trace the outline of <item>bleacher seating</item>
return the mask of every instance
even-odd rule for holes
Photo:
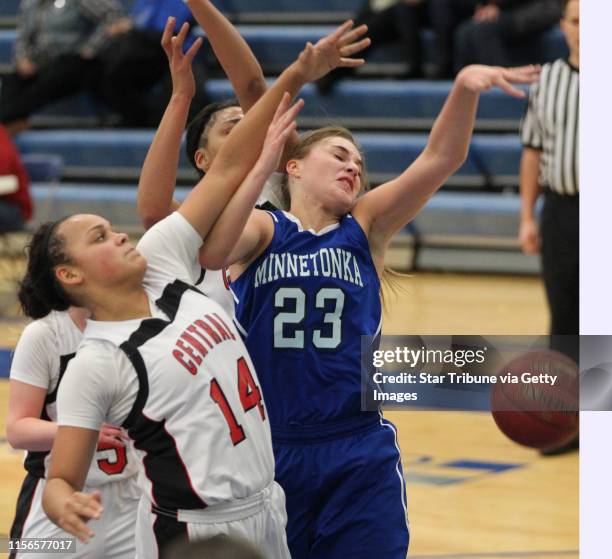
[[[517,187],[521,147],[516,131],[526,103],[494,90],[481,96],[475,134],[466,164],[430,202],[399,241],[414,248],[413,263],[426,268],[476,269],[533,273],[538,268],[537,258],[520,255],[516,238],[519,210]],[[33,196],[42,210],[37,218],[51,218],[83,210],[103,214],[116,224],[139,227],[135,208],[137,178],[154,131],[103,129],[113,122],[113,115],[86,93],[54,104],[34,115],[31,121],[36,129],[21,134],[16,141],[26,158],[51,153],[64,160],[61,189],[57,182],[34,176]],[[338,122],[356,131],[366,154],[370,176],[375,184],[395,176],[416,158],[426,144],[428,132],[452,85],[448,82],[394,80],[406,70],[398,46],[386,46],[376,50],[356,77],[339,82],[331,95],[322,98],[311,84],[300,93],[306,102],[299,121],[301,130]],[[356,14],[363,0],[216,0],[216,4],[235,22],[269,76],[276,74],[294,59],[307,41],[316,41],[346,17]],[[9,70],[16,33],[14,26],[19,0],[0,0],[0,74]],[[541,37],[542,60],[550,60],[566,54],[564,40],[558,28]],[[178,197],[184,197],[197,178],[195,173],[181,154]],[[231,84],[224,79],[210,79],[205,86],[214,100],[232,97]],[[427,29],[421,34],[426,68],[435,58],[433,35]],[[203,49],[208,61],[213,59],[210,49]],[[121,0],[128,10],[134,0]]]
[[[353,130],[428,131],[439,112],[451,88],[451,82],[438,82],[398,80],[351,80],[340,82],[331,95],[325,97],[318,95],[315,87],[309,84],[299,93],[306,103],[300,115],[299,124],[302,129],[319,127],[334,122],[339,122]],[[61,126],[66,127],[93,127],[112,120],[112,114],[87,94],[81,94],[45,107],[32,118],[34,126],[46,128]],[[497,89],[483,94],[479,106],[476,127],[476,131],[506,131],[517,132],[519,120],[524,110],[525,101],[510,97]],[[207,81],[205,88],[213,100],[227,99],[234,95],[229,80],[215,80]]]
[[[143,161],[153,136],[153,131],[84,130],[80,131],[59,130],[55,131],[29,131],[18,136],[17,143],[23,153],[53,152],[59,154],[65,162],[64,178],[69,180],[136,181]],[[468,160],[459,172],[449,180],[448,186],[470,188],[500,188],[517,185],[517,177],[521,146],[516,135],[476,135],[473,140]],[[418,156],[426,144],[427,136],[423,134],[357,133],[357,138],[365,152],[372,183],[379,183],[398,175]],[[183,184],[192,184],[196,176],[182,152],[179,177]]]
[[[294,60],[307,41],[316,41],[334,29],[334,26],[313,26],[301,25],[297,26],[239,25],[238,29],[247,41],[267,74],[278,73]],[[375,49],[369,59],[369,63],[359,70],[361,74],[400,74],[405,69],[400,49],[396,44]],[[553,29],[542,36],[541,43],[542,60],[547,61],[558,57],[560,52],[564,52],[564,39],[559,29]],[[10,63],[12,54],[12,46],[16,37],[16,32],[10,29],[0,30],[0,69],[6,69]],[[422,33],[425,65],[432,63],[434,55],[433,34],[427,30]]]

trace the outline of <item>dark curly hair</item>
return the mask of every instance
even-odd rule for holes
[[[28,253],[28,260],[26,273],[19,286],[18,297],[22,308],[25,315],[34,319],[44,318],[51,310],[63,311],[75,303],[66,292],[57,279],[54,272],[56,266],[71,262],[65,251],[65,239],[57,231],[59,225],[67,218],[65,217],[59,220],[42,224],[33,235],[27,249]]]

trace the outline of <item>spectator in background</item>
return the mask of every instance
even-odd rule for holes
[[[367,61],[369,53],[378,47],[390,43],[399,43],[406,66],[405,78],[417,78],[423,76],[420,30],[427,20],[426,4],[429,0],[367,0],[355,18],[355,26],[366,24],[368,28],[368,35],[372,41],[372,45],[364,53],[364,57]],[[319,93],[326,95],[330,93],[337,81],[352,74],[355,70],[348,68],[342,68],[330,73],[317,83]]]
[[[531,88],[528,107],[522,125],[521,134],[523,146],[520,173],[521,215],[519,238],[523,251],[529,254],[541,253],[543,276],[551,314],[551,335],[577,335],[579,331],[579,141],[578,133],[579,113],[579,0],[565,0],[564,12],[561,23],[570,51],[569,59],[559,59],[543,66],[540,81]],[[535,216],[535,204],[541,192],[545,195],[539,231]],[[577,358],[578,351],[575,347],[572,357]]]
[[[175,33],[186,22],[193,24],[194,20],[189,9],[182,0],[136,0],[129,18],[124,18],[116,22],[110,29],[114,36],[101,54],[102,66],[97,85],[98,93],[107,104],[121,115],[123,125],[131,127],[157,127],[170,97],[172,86],[166,56],[160,44],[160,40],[169,15],[176,18]],[[201,86],[204,82],[205,71],[202,63],[195,61],[192,66],[196,81],[199,86],[191,106],[190,118],[210,101]],[[192,45],[196,38],[191,27],[185,42],[185,50]]]
[[[22,230],[25,224],[32,216],[32,203],[29,190],[29,177],[20,159],[19,153],[5,128],[0,124],[0,233]]]
[[[429,0],[429,16],[431,25],[434,31],[436,41],[437,63],[432,77],[436,79],[450,79],[453,75],[454,41],[455,30],[460,23],[474,16],[480,0]]]
[[[3,78],[0,99],[0,121],[13,133],[27,126],[27,119],[31,113],[49,103],[76,92],[87,85],[95,72],[97,55],[108,38],[107,26],[118,19],[123,14],[119,0],[21,0],[18,21],[15,49],[15,71]]]
[[[550,29],[559,22],[562,10],[561,0],[491,0],[485,4],[478,4],[471,19],[461,24],[455,32],[454,61],[454,70],[456,74],[464,67],[471,64],[480,64],[500,66],[507,66],[543,62],[538,40],[542,33]]]

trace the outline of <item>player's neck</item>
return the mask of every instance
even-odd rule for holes
[[[110,292],[95,297],[96,303],[88,305],[91,311],[91,319],[98,321],[122,321],[143,318],[147,318],[151,316],[151,311],[148,298],[146,292],[142,286],[132,289],[116,288]]]
[[[68,313],[76,326],[81,332],[84,331],[86,325],[86,321],[91,315],[90,310],[80,307],[76,307],[72,306],[68,308]]]
[[[294,204],[293,199],[292,202],[290,212],[299,219],[301,225],[304,230],[312,230],[318,232],[331,225],[338,223],[338,217],[321,207],[312,205],[312,201],[303,203],[297,199]]]

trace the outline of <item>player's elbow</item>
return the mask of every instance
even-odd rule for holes
[[[211,249],[201,249],[199,256],[199,260],[201,267],[207,270],[218,270],[222,269],[226,267],[227,254],[220,252],[222,251]]]
[[[464,150],[450,150],[446,151],[442,150],[432,150],[426,149],[423,155],[425,159],[429,159],[431,164],[437,169],[438,173],[449,177],[459,170],[466,161],[468,157],[469,147]]]
[[[248,96],[253,103],[263,96],[267,89],[267,84],[263,75],[263,73],[259,73],[259,74],[250,78],[247,83],[245,88]]]
[[[6,426],[6,437],[9,444],[13,449],[18,450],[26,450],[19,423],[18,421],[9,421]]]
[[[164,216],[159,212],[152,211],[139,211],[139,217],[143,227],[147,230],[164,218]]]

